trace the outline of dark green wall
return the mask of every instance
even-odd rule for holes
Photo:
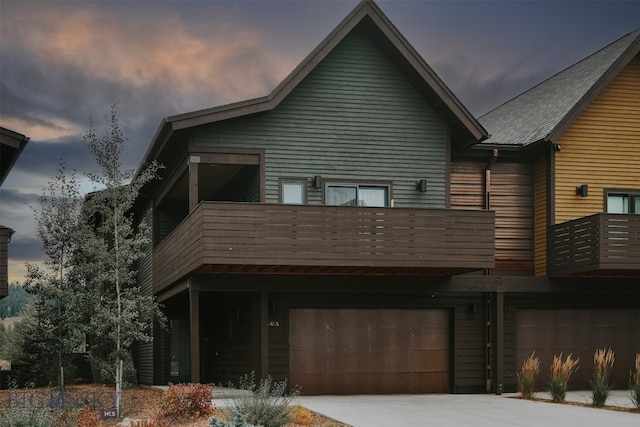
[[[266,150],[266,201],[273,204],[279,201],[278,179],[300,177],[310,180],[315,175],[322,175],[323,179],[360,180],[387,180],[393,182],[392,193],[396,207],[445,207],[448,130],[442,120],[408,82],[366,34],[354,33],[346,37],[289,95],[279,106],[263,115],[243,118],[202,128],[193,133],[192,150],[197,151],[197,146],[251,148],[262,148]],[[311,205],[321,203],[321,191],[308,186],[308,201]],[[426,177],[428,184],[427,194],[415,191],[415,182]]]

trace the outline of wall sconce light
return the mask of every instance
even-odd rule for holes
[[[417,190],[424,193],[425,192],[427,191],[427,183],[426,179],[420,179],[416,184],[416,190]]]
[[[320,175],[315,175],[312,181],[313,183],[313,187],[317,189],[321,189],[321,185],[322,179]]]
[[[587,197],[588,195],[588,186],[589,185],[586,184],[576,187],[576,195],[580,196],[581,197]]]
[[[558,152],[560,152],[562,148],[560,144],[556,143],[552,143],[552,145],[553,151]]]

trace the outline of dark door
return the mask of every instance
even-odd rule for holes
[[[351,309],[292,309],[290,315],[290,384],[301,386],[302,394],[406,393],[447,392],[449,381],[449,310]]]

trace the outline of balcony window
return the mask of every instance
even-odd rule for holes
[[[389,206],[389,186],[379,186],[352,184],[327,184],[325,188],[325,200],[327,205],[348,206],[365,206],[382,207]]]
[[[305,200],[305,186],[306,182],[301,180],[297,181],[293,180],[282,180],[281,183],[281,202],[284,204],[304,204]]]
[[[633,213],[640,214],[640,192],[608,192],[606,199],[607,205],[605,210],[609,213],[619,213],[626,214]]]

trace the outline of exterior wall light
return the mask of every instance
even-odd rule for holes
[[[576,187],[576,195],[580,196],[581,197],[587,197],[588,195],[588,186],[589,185],[586,184]]]
[[[420,179],[416,184],[416,190],[417,190],[424,193],[425,192],[427,191],[427,183],[426,179]]]
[[[321,186],[322,179],[320,175],[315,175],[312,180],[314,189],[315,188],[320,190]]]

